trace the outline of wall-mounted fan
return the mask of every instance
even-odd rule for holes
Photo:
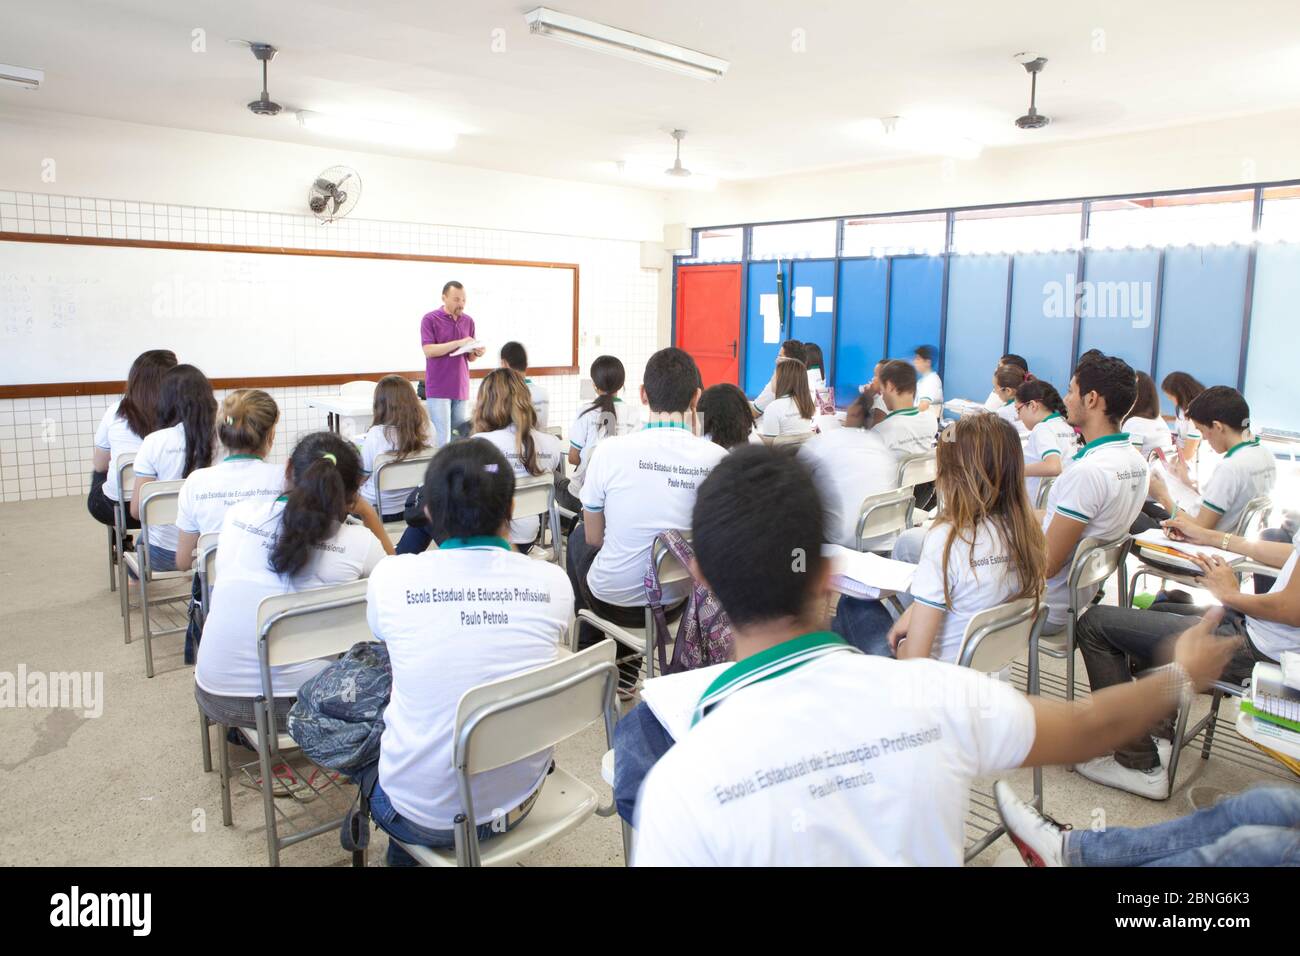
[[[361,181],[358,173],[349,167],[338,166],[327,169],[317,176],[309,189],[308,205],[319,221],[328,223],[348,215],[356,205],[361,195]]]

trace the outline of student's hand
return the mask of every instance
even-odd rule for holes
[[[1197,690],[1202,691],[1214,680],[1218,678],[1240,644],[1240,638],[1227,638],[1214,633],[1224,614],[1222,608],[1211,608],[1200,621],[1179,636],[1174,646],[1174,661],[1183,666]]]
[[[1170,472],[1181,482],[1190,486],[1192,485],[1190,474],[1186,463],[1179,455],[1175,455],[1171,459],[1167,460],[1166,464]]]
[[[1148,497],[1160,502],[1171,500],[1166,484],[1161,476],[1153,472],[1150,475],[1149,482]]]
[[[1194,560],[1204,573],[1198,584],[1222,603],[1240,593],[1240,583],[1227,563],[1217,556],[1213,555],[1207,558],[1199,555],[1193,555]]]
[[[1195,522],[1188,514],[1181,512],[1161,524],[1168,537],[1176,541],[1184,541],[1198,545],[1211,545],[1222,540],[1222,535],[1211,529],[1204,528]]]
[[[907,625],[908,617],[904,616],[894,623],[888,633],[887,638],[890,646],[896,657],[898,650],[898,644],[907,638]]]

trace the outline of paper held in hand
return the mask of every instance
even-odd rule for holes
[[[481,343],[475,340],[470,343],[465,345],[449,354],[453,356],[457,356],[467,354],[482,347]]]
[[[1175,541],[1169,538],[1162,529],[1150,529],[1135,536],[1134,542],[1141,552],[1142,557],[1161,563],[1199,573],[1202,569],[1192,559],[1193,554],[1206,558],[1217,556],[1230,566],[1238,564],[1245,560],[1244,556],[1215,547],[1198,545],[1183,541]]]
[[[835,544],[825,544],[821,552],[832,562],[831,588],[839,593],[854,597],[871,599],[878,598],[883,594],[908,591],[917,566],[906,562],[898,561],[872,554],[859,552]]]

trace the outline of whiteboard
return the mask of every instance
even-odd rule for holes
[[[124,379],[134,357],[146,349],[169,348],[212,378],[255,378],[423,370],[420,330],[422,315],[441,306],[441,288],[453,278],[465,285],[466,310],[488,352],[470,368],[495,368],[500,346],[511,339],[524,343],[532,367],[576,367],[576,266],[474,263],[329,255],[222,251],[130,245],[0,241],[0,386]]]

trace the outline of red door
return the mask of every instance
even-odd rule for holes
[[[677,271],[676,306],[676,324],[677,346],[692,354],[700,370],[704,387],[726,382],[738,385],[742,268],[740,264],[722,265],[695,265],[679,267]]]

